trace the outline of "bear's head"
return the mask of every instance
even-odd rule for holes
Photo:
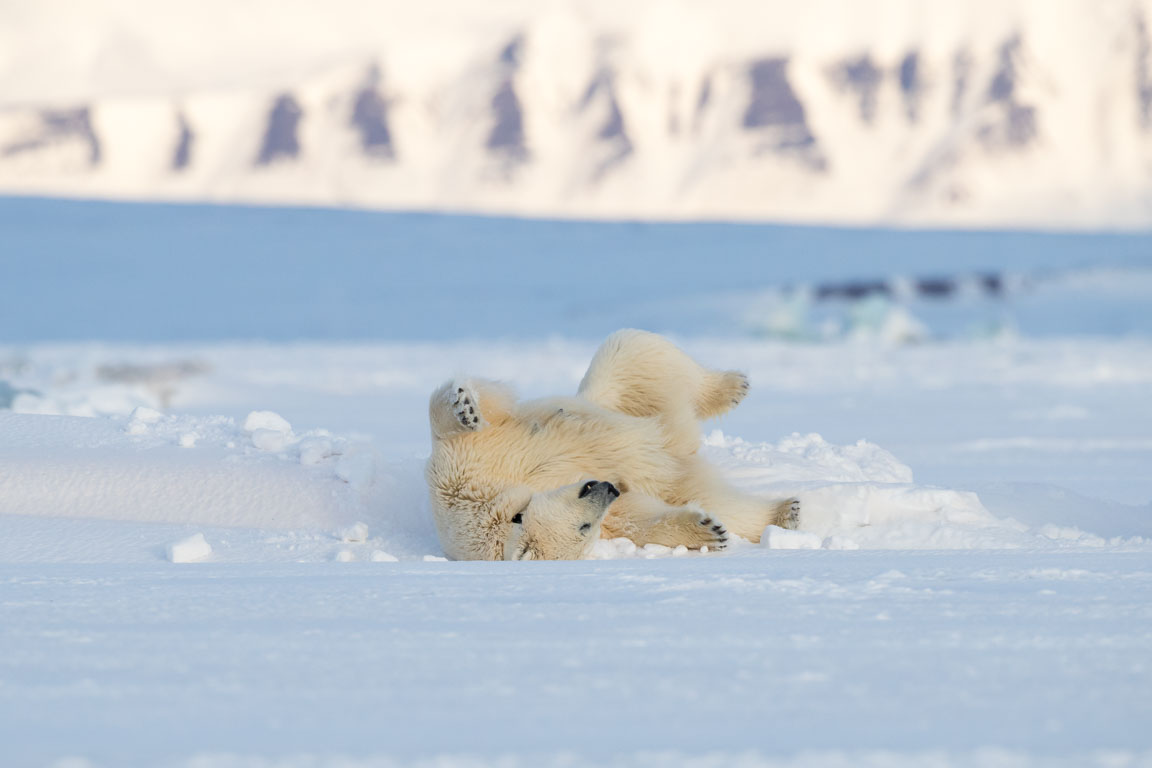
[[[504,544],[504,559],[509,560],[563,560],[582,559],[600,535],[600,527],[610,505],[619,495],[619,491],[611,483],[592,480],[544,492],[532,492],[526,489],[511,498],[512,503],[506,507],[508,527]]]

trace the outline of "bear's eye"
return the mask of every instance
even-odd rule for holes
[[[522,520],[523,514],[522,512],[518,512],[511,520],[511,524],[522,524]]]
[[[590,531],[592,527],[590,523],[585,523],[580,527],[579,532],[582,534],[586,534]]]

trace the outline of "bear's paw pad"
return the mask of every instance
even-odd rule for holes
[[[482,415],[479,410],[478,401],[474,392],[469,388],[462,386],[457,386],[454,394],[453,409],[456,418],[465,429],[473,431],[478,430],[483,422]]]
[[[696,534],[700,540],[698,547],[707,546],[710,551],[722,550],[728,545],[729,533],[722,523],[704,513],[698,513],[699,518],[696,522],[697,528]]]

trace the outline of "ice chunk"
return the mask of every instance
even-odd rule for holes
[[[599,539],[592,544],[588,555],[589,559],[610,559],[635,556],[637,552],[637,546],[629,539],[623,537],[612,539]]]
[[[773,525],[766,527],[761,537],[762,546],[772,549],[820,549],[824,540],[818,535],[810,532],[789,530]]]
[[[135,408],[132,412],[129,421],[125,427],[125,431],[129,434],[138,435],[146,433],[151,425],[155,424],[163,418],[163,414],[151,408],[141,406]]]
[[[372,562],[398,562],[398,558],[381,550],[374,550],[371,554],[370,558]]]
[[[282,451],[294,442],[290,432],[286,433],[262,428],[252,431],[250,437],[253,445],[260,450],[270,452],[278,452]]]
[[[338,551],[334,559],[339,562],[352,562],[356,560],[354,553],[351,551],[346,549]]]
[[[344,542],[363,542],[367,539],[369,530],[367,524],[361,522],[357,522],[341,531],[341,537]]]
[[[174,563],[188,563],[203,560],[211,554],[212,550],[202,533],[197,533],[170,545],[167,549],[167,558]]]
[[[252,411],[247,415],[242,428],[248,432],[254,432],[258,430],[264,430],[286,434],[290,434],[292,430],[289,422],[278,414],[272,411]]]
[[[143,423],[152,424],[156,423],[163,418],[163,414],[156,410],[148,407],[141,406],[135,408],[131,414],[132,421],[138,421]]]
[[[300,463],[304,465],[315,465],[320,463],[325,459],[334,455],[333,444],[331,440],[321,437],[311,437],[303,439],[299,445],[300,457]]]

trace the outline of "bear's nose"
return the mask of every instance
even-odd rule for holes
[[[618,497],[620,493],[616,487],[609,482],[599,481],[592,480],[586,483],[581,489],[579,495],[579,499],[591,495],[610,501]]]

